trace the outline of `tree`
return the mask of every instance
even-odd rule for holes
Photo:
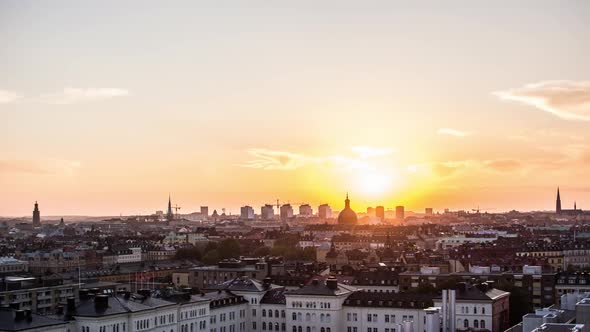
[[[271,254],[271,248],[270,248],[266,246],[260,246],[262,247],[258,247],[254,252],[254,256],[257,257],[262,257],[267,256]]]
[[[208,265],[214,265],[218,263],[220,259],[220,257],[218,251],[215,249],[207,252],[202,258],[203,263],[207,264]]]
[[[237,258],[240,256],[241,252],[240,245],[237,240],[233,239],[224,239],[218,246],[217,250],[220,259]]]

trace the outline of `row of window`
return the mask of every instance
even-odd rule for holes
[[[110,324],[102,326],[99,327],[99,332],[125,332],[126,330],[126,323],[122,323]],[[82,326],[82,332],[89,332],[91,327],[87,326]]]
[[[320,319],[320,322],[324,322],[329,323],[331,322],[331,317],[330,313],[326,314],[323,313],[319,315]],[[305,321],[308,322],[312,321],[315,322],[317,317],[316,313],[306,313],[305,316]],[[293,312],[292,315],[292,320],[295,321],[303,321],[303,317],[302,313],[297,313]]]
[[[280,312],[280,316],[281,318],[285,318],[285,310],[281,310]],[[263,309],[262,310],[262,317],[267,317],[267,310]],[[274,317],[278,318],[279,316],[279,310],[274,310]],[[273,317],[273,310],[269,309],[268,312],[268,317]],[[253,309],[253,316],[255,316],[255,309]]]
[[[293,326],[292,331],[293,332],[303,332],[303,327],[301,326]],[[305,332],[317,332],[315,325],[314,327],[307,326],[305,330]],[[319,331],[320,332],[331,332],[331,328],[329,327],[321,327]]]

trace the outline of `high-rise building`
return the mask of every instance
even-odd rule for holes
[[[425,215],[428,216],[432,216],[433,214],[433,208],[425,208]]]
[[[33,218],[32,223],[34,228],[35,227],[39,227],[41,226],[40,213],[37,201],[36,201],[34,205]]]
[[[299,206],[299,216],[305,217],[309,217],[313,216],[313,211],[312,207],[308,204],[304,204]]]
[[[375,216],[375,208],[371,207],[367,207],[366,214],[369,216]]]
[[[385,218],[385,211],[383,206],[377,206],[375,209],[375,216],[381,220],[382,222]]]
[[[318,215],[320,219],[328,219],[332,217],[332,211],[329,205],[327,204],[323,204],[318,207]]]
[[[251,220],[255,219],[254,209],[250,206],[242,206],[240,210],[240,218],[243,220]]]
[[[282,221],[286,221],[291,218],[293,217],[293,209],[291,205],[289,204],[285,204],[280,207],[280,220]]]
[[[273,205],[267,204],[261,207],[261,219],[264,220],[273,220],[274,218],[274,209]]]
[[[201,216],[206,217],[208,217],[208,206],[201,206],[200,208],[200,212]]]
[[[403,221],[405,217],[404,206],[396,206],[396,219],[400,221]]]
[[[174,219],[174,215],[172,211],[171,198],[169,194],[169,199],[167,211],[166,218],[167,221],[172,221]]]

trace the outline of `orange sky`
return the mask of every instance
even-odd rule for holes
[[[219,7],[216,2],[178,1],[163,9],[151,3],[103,1],[96,5],[69,1],[49,5],[22,1],[5,1],[0,4],[0,39],[5,43],[0,56],[0,216],[30,215],[34,201],[38,199],[43,215],[98,215],[145,214],[166,208],[168,192],[184,212],[196,211],[200,205],[237,212],[242,205],[258,206],[275,201],[312,204],[331,203],[334,209],[342,209],[345,192],[350,192],[352,207],[407,205],[407,210],[488,208],[497,210],[553,209],[556,186],[561,186],[564,207],[590,205],[590,62],[590,28],[590,3],[583,1],[560,3],[532,1],[496,2],[485,7],[466,1],[403,4],[387,1],[366,4],[342,2],[285,2],[279,5],[257,0],[231,8]]]

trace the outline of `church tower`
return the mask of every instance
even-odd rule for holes
[[[32,223],[34,228],[35,227],[39,227],[41,226],[40,213],[37,201],[36,201],[34,205],[33,218]]]
[[[559,188],[558,186],[557,190],[556,207],[556,213],[559,214],[561,213],[561,202]]]
[[[174,219],[174,215],[172,211],[171,200],[171,198],[169,194],[168,210],[167,208],[166,220],[168,221],[172,221]]]

